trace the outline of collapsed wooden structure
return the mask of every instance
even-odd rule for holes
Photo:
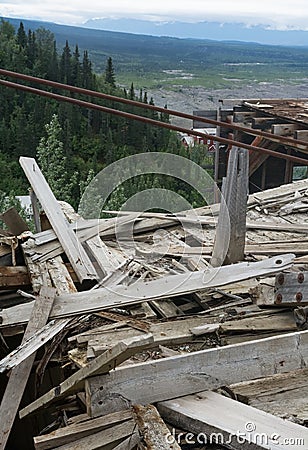
[[[308,448],[308,380],[308,292],[307,285],[308,243],[307,213],[308,209],[308,179],[248,196],[240,177],[247,177],[244,161],[237,176],[235,168],[239,166],[235,154],[230,156],[231,177],[224,182],[225,203],[212,205],[175,215],[154,213],[127,214],[108,219],[84,220],[67,205],[56,200],[33,158],[21,158],[21,163],[33,190],[34,208],[38,199],[50,225],[44,230],[32,235],[22,221],[11,220],[16,213],[10,210],[1,216],[10,229],[0,236],[0,323],[1,351],[0,372],[8,374],[0,408],[0,449],[5,449],[16,415],[19,423],[36,418],[33,437],[35,449],[153,449],[204,448],[214,442],[222,448],[248,449],[283,449],[288,443],[295,449]],[[134,245],[124,239],[120,247],[115,235],[116,229],[134,223]],[[38,392],[28,392],[26,404],[20,404],[32,370]],[[226,209],[230,212],[231,241],[224,241]],[[8,340],[23,333],[22,343],[14,349],[9,348]],[[56,381],[41,383],[50,371],[57,372]],[[231,193],[239,200],[234,206]]]
[[[213,124],[218,120],[224,123],[224,126],[219,125],[216,132],[223,138],[234,139],[244,143],[248,143],[256,148],[260,147],[270,150],[272,154],[250,150],[249,165],[250,192],[277,187],[285,183],[289,183],[298,178],[300,173],[307,176],[307,165],[298,164],[291,160],[277,159],[275,153],[296,156],[307,160],[307,145],[302,145],[308,138],[308,103],[306,98],[280,99],[236,99],[221,99],[219,110],[208,110],[194,111],[194,117],[193,125],[194,129],[209,127],[214,125],[206,125],[202,120],[209,118]],[[225,146],[217,146],[215,160],[215,181],[219,183],[221,178],[225,176],[228,157]],[[292,140],[292,145],[286,145],[285,139]]]

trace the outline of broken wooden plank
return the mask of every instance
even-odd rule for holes
[[[20,163],[51,224],[65,252],[77,275],[81,283],[86,280],[93,279],[97,279],[97,274],[95,269],[87,254],[74,233],[69,227],[61,208],[50,188],[34,158],[20,157]]]
[[[248,171],[249,163],[247,150],[232,147],[229,155],[227,175],[223,184],[223,193],[216,232],[215,240],[211,263],[215,267],[244,260],[244,253],[246,230],[246,213],[248,190]]]
[[[308,422],[308,367],[281,374],[275,374],[269,377],[237,383],[229,386],[232,392],[237,399],[249,405],[282,418],[293,418],[294,421]]]
[[[64,444],[57,448],[57,450],[108,450],[112,449],[116,443],[116,445],[122,442],[127,436],[131,436],[134,434],[136,426],[134,420],[129,420],[122,423],[115,425],[114,426],[74,441],[74,443]]]
[[[94,419],[85,420],[79,423],[73,424],[56,430],[48,434],[40,436],[34,437],[35,450],[47,450],[71,443],[89,435],[90,435],[124,422],[132,418],[132,410],[125,410],[112,414]]]
[[[115,345],[115,346],[91,361],[84,367],[76,372],[60,384],[48,392],[20,411],[20,417],[22,418],[41,407],[45,407],[53,401],[60,399],[83,388],[85,379],[97,374],[106,373],[115,368],[116,365],[120,364],[134,354],[150,344],[153,340],[153,336],[150,334],[144,334],[146,335],[125,340]]]
[[[135,420],[138,426],[139,432],[141,436],[141,448],[149,450],[181,450],[181,447],[175,442],[170,444],[168,440],[170,433],[168,428],[162,419],[157,410],[153,405],[148,405],[144,406],[140,405],[134,405],[133,409]]]
[[[194,327],[201,325],[209,327],[214,325],[215,329],[219,328],[219,324],[208,325],[215,320],[211,318],[207,319],[202,317],[195,316],[166,322],[150,323],[147,331],[153,335],[153,342],[149,344],[149,348],[161,345],[178,345],[195,341]],[[118,328],[108,329],[108,325],[93,329],[72,337],[68,340],[72,342],[76,341],[77,346],[83,346],[87,344],[89,348],[93,349],[95,356],[97,356],[108,349],[112,347],[126,338],[131,338],[144,335],[144,331],[132,329],[125,326]],[[207,325],[204,325],[206,321]]]
[[[195,443],[204,444],[220,444],[231,449],[246,450],[255,450],[262,449],[281,450],[285,449],[287,444],[292,442],[292,449],[301,450],[307,447],[308,439],[308,433],[306,428],[264,412],[250,406],[242,404],[232,399],[210,391],[205,391],[198,394],[167,401],[158,404],[158,410],[164,418],[176,426],[183,428],[191,433],[190,439],[195,439]]]
[[[5,223],[8,228],[9,231],[15,236],[17,236],[21,234],[25,231],[29,231],[29,228],[27,224],[17,211],[15,207],[11,207],[6,211],[4,213],[0,214],[0,219]]]
[[[252,333],[267,332],[271,332],[296,331],[297,329],[292,310],[284,312],[283,311],[278,314],[263,314],[259,317],[244,317],[238,320],[231,320],[220,324],[220,331],[223,333],[243,333],[247,332]]]
[[[50,318],[56,318],[102,310],[117,307],[125,306],[148,301],[162,299],[195,292],[196,291],[213,287],[217,287],[259,276],[266,276],[280,271],[290,267],[294,258],[293,254],[287,254],[261,261],[250,263],[244,262],[218,268],[210,268],[205,271],[192,272],[178,275],[170,275],[147,282],[139,281],[129,286],[122,285],[111,288],[104,287],[93,290],[71,294],[62,294],[56,297],[54,306],[51,313]],[[1,327],[15,324],[24,323],[27,319],[31,310],[31,303],[17,307],[13,307],[0,312],[2,319]]]
[[[32,355],[35,352],[53,338],[57,334],[66,327],[71,319],[63,319],[61,320],[54,320],[50,322],[44,326],[26,340],[24,340],[22,344],[15,349],[4,358],[0,362],[0,373],[11,369],[17,366]]]
[[[35,354],[32,354],[29,358],[24,361],[18,366],[11,371],[10,376],[0,407],[0,449],[4,450],[7,441],[25,389],[31,370],[35,358]],[[53,304],[55,294],[55,290],[52,288],[42,287],[40,294],[35,301],[34,306],[32,310],[30,319],[23,338],[23,343],[38,330],[46,324]]]
[[[233,383],[272,375],[298,369],[308,364],[308,330],[249,342],[195,352],[190,354],[172,357],[140,364],[135,366],[119,368],[107,375],[89,378],[86,382],[86,390],[89,401],[89,415],[94,416],[106,414],[123,409],[128,402],[146,404],[178,397],[184,395],[195,393],[206,389],[212,389]]]

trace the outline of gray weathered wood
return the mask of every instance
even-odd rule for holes
[[[4,358],[0,362],[0,373],[13,368],[20,364],[35,352],[49,341],[65,327],[69,323],[70,319],[62,319],[60,320],[55,320],[50,322],[44,326],[26,340],[19,346],[10,353]]]
[[[114,446],[113,450],[131,450],[135,448],[140,442],[139,434],[136,432],[135,432],[127,438],[115,447]]]
[[[245,262],[218,268],[212,268],[205,271],[200,271],[177,275],[170,275],[147,282],[139,281],[130,286],[116,286],[111,289],[102,287],[94,290],[72,294],[64,294],[57,296],[50,317],[56,318],[96,311],[117,307],[177,296],[182,294],[192,293],[196,291],[213,287],[217,287],[259,276],[266,276],[280,271],[290,267],[294,258],[293,254],[287,254],[265,260],[251,263]],[[31,308],[31,303],[17,307],[13,307],[0,312],[0,317],[2,317],[2,327],[9,325],[23,323],[28,319]]]
[[[20,418],[24,417],[30,413],[37,410],[38,408],[45,407],[54,400],[58,400],[83,388],[85,379],[97,374],[106,373],[115,368],[115,366],[126,360],[134,354],[150,344],[153,340],[153,336],[150,334],[144,334],[146,335],[125,340],[115,345],[115,346],[91,361],[84,367],[76,372],[60,384],[48,392],[20,411]]]
[[[231,449],[244,450],[258,450],[262,449],[285,450],[287,442],[298,439],[297,443],[292,444],[292,450],[302,450],[307,447],[308,439],[308,433],[306,428],[286,420],[277,417],[247,405],[242,404],[232,399],[213,392],[205,391],[196,395],[192,395],[163,402],[158,405],[159,411],[164,418],[176,426],[192,432],[198,444],[198,434],[202,443],[218,443]],[[208,441],[204,440],[206,434]]]
[[[96,270],[82,246],[78,241],[75,234],[68,225],[60,206],[51,190],[34,158],[20,157],[20,163],[51,224],[68,258],[81,282],[88,279],[93,279],[97,278]]]
[[[35,450],[48,450],[59,446],[68,444],[87,436],[98,432],[133,418],[131,410],[125,410],[99,418],[83,421],[80,423],[70,425],[56,430],[46,435],[38,436],[34,438]]]
[[[282,273],[276,276],[275,283],[275,288],[274,295],[272,300],[273,304],[280,305],[308,305],[308,276],[306,271],[302,272],[290,273]]]
[[[115,447],[113,446],[108,446],[108,444],[114,444],[122,441],[128,436],[133,435],[136,427],[134,420],[128,420],[128,421],[118,424],[112,427],[90,435],[68,444],[62,445],[56,449],[59,450],[109,450]]]
[[[86,390],[90,406],[88,413],[92,416],[107,414],[127,407],[127,402],[146,404],[169,399],[233,383],[272,375],[276,373],[286,372],[307,366],[308,362],[308,331],[304,331],[278,336],[196,352],[185,355],[171,357],[130,367],[119,368],[109,374],[88,379],[86,383]],[[103,390],[99,389],[103,386]]]
[[[237,148],[233,147],[229,154],[227,176],[223,184],[223,197],[220,209],[211,264],[216,267],[222,265],[223,263],[228,264],[240,261],[244,259],[244,253],[246,230],[246,211],[248,192],[248,168],[249,162],[247,150]]]
[[[4,450],[8,438],[24,392],[31,370],[35,358],[35,354],[33,354],[10,372],[10,376],[0,407],[0,449]],[[46,324],[54,300],[55,290],[51,288],[43,287],[34,304],[29,322],[24,335],[23,342],[24,342],[38,330]]]
[[[283,418],[287,418],[292,417],[297,420],[304,422],[308,422],[308,367],[283,374],[274,374],[273,376],[234,384],[229,386],[234,395],[241,401],[261,410]]]

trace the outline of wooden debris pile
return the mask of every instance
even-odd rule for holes
[[[308,330],[307,320],[308,312],[308,228],[307,223],[308,179],[249,196],[237,211],[245,214],[231,215],[231,233],[236,237],[228,243],[222,238],[227,210],[231,208],[234,200],[227,192],[234,192],[243,199],[246,194],[238,179],[234,185],[227,178],[224,187],[226,202],[175,215],[154,213],[130,213],[108,219],[86,220],[77,215],[67,204],[57,201],[35,161],[30,158],[21,158],[21,164],[31,184],[34,216],[37,232],[32,235],[22,221],[12,220],[15,211],[4,212],[1,217],[9,229],[0,233],[0,392],[2,397],[0,411],[0,448],[71,449],[200,449],[216,443],[216,448],[260,448],[282,449],[289,441],[294,449],[308,448]],[[125,227],[133,225],[134,242],[125,238]],[[46,215],[45,220],[38,216],[37,200]],[[19,438],[18,431],[28,427],[28,437]],[[120,243],[115,234],[119,229],[123,231]]]

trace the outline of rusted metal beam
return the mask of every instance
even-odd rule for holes
[[[25,81],[33,82],[60,89],[66,90],[88,96],[109,100],[158,112],[179,117],[193,120],[198,118],[198,121],[218,127],[229,128],[247,133],[254,136],[261,136],[267,138],[272,141],[291,146],[291,147],[308,151],[307,142],[303,141],[281,136],[275,136],[270,133],[245,127],[239,125],[197,116],[170,109],[148,104],[103,93],[78,87],[56,82],[11,71],[3,69],[0,69],[0,75],[24,80]]]
[[[14,83],[4,80],[0,80],[0,84],[7,87],[24,91],[33,94],[38,95],[57,100],[61,102],[65,102],[80,106],[84,108],[92,109],[111,114],[117,115],[131,120],[135,120],[176,131],[182,132],[203,138],[204,140],[208,140],[208,134],[163,122],[145,117],[103,106],[77,99],[38,89],[16,83]],[[211,136],[211,140],[230,146],[235,146],[249,150],[261,152],[271,155],[271,156],[288,160],[307,166],[308,164],[308,160],[294,156],[280,153],[278,152],[260,147],[256,147],[233,139],[228,139],[217,136]],[[305,147],[308,151],[308,146],[306,142]],[[166,114],[168,110],[164,110]]]

